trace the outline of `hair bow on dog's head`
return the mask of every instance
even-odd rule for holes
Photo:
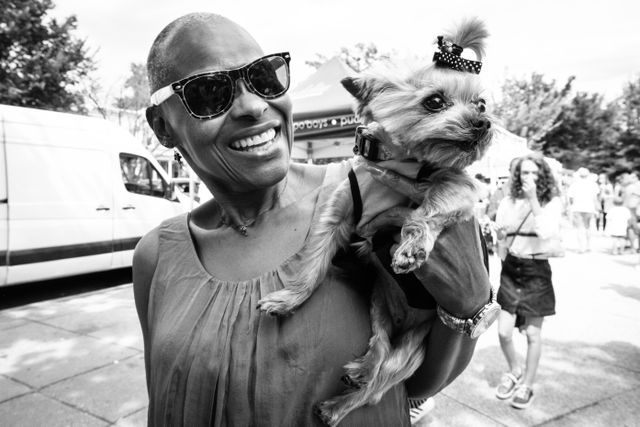
[[[437,65],[435,66],[449,68],[458,71],[474,73],[479,74],[482,66],[482,62],[469,60],[461,57],[463,49],[462,47],[449,41],[445,41],[443,36],[438,36],[438,45],[440,52],[435,52],[434,55],[433,60]]]

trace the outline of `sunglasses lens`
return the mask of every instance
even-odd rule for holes
[[[272,56],[263,59],[252,65],[247,71],[248,78],[255,91],[260,95],[266,98],[275,98],[285,93],[289,86],[289,69],[285,59],[279,56]]]
[[[218,115],[225,110],[232,101],[233,91],[233,83],[227,75],[222,74],[212,75],[199,77],[187,83],[184,87],[184,96],[190,109],[195,115],[203,117]]]

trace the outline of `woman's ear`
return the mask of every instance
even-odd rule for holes
[[[151,106],[146,109],[146,118],[149,125],[152,129],[160,143],[162,145],[167,148],[174,148],[176,144],[173,138],[173,133],[167,122],[162,115],[159,106]]]

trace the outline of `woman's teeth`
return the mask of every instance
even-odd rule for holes
[[[255,152],[264,151],[268,150],[275,140],[276,134],[276,130],[272,128],[258,135],[245,138],[235,141],[230,144],[230,147],[235,150],[247,152]]]

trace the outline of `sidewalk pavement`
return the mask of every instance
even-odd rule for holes
[[[543,352],[535,387],[536,397],[531,407],[525,410],[518,410],[494,397],[494,391],[500,376],[506,368],[498,343],[496,324],[480,338],[475,354],[468,368],[457,380],[435,397],[435,408],[419,423],[421,427],[432,426],[640,426],[640,260],[640,254],[612,256],[603,252],[606,243],[603,237],[594,236],[595,251],[585,254],[568,253],[566,257],[551,260],[557,299],[557,315],[548,318],[543,325]],[[147,401],[142,352],[142,342],[134,306],[131,283],[116,287],[27,305],[0,311],[0,426],[145,426]],[[498,284],[499,259],[491,257],[491,274],[493,283]],[[516,346],[523,355],[527,344],[524,336],[516,334]]]

